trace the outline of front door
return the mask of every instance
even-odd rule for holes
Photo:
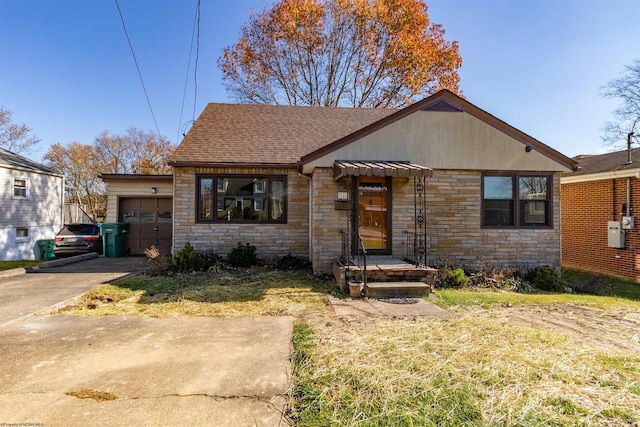
[[[357,213],[356,218],[357,229],[367,252],[374,254],[390,254],[391,230],[391,182],[389,177],[358,177],[357,182]]]

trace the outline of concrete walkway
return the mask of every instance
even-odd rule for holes
[[[413,298],[410,303],[403,304],[391,302],[393,299],[386,300],[353,298],[341,299],[333,297],[329,297],[329,303],[335,315],[339,317],[357,316],[355,317],[378,316],[405,317],[406,316],[444,316],[449,315],[449,312],[426,300],[421,298]]]

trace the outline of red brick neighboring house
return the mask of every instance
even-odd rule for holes
[[[562,197],[562,265],[567,267],[597,272],[634,280],[640,280],[640,218],[635,217],[640,211],[640,147],[627,152],[627,150],[599,155],[583,155],[575,158],[579,163],[581,170],[563,175],[561,179]]]
[[[402,110],[256,105],[208,104],[168,163],[174,167],[173,252],[190,242],[198,250],[212,250],[224,256],[240,242],[256,245],[260,257],[294,255],[311,260],[315,273],[331,273],[334,260],[364,244],[369,253],[407,259],[430,265],[445,261],[468,268],[514,264],[560,266],[560,173],[573,170],[578,163],[445,89]]]

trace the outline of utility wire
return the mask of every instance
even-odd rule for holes
[[[197,95],[197,72],[199,55],[200,35],[200,15],[201,17],[200,10],[201,0],[197,0],[197,27],[196,48],[196,52],[194,70],[194,101],[192,119],[195,120],[196,107]]]
[[[137,71],[139,76],[142,87],[150,110],[158,135],[161,135],[151,104],[142,76],[136,57],[129,35],[127,31],[124,18],[118,2],[118,0],[114,0],[119,14],[121,19],[122,25],[130,48]]]
[[[200,9],[196,8],[196,13],[194,17],[194,21],[193,25],[191,42],[190,46],[188,62],[184,86],[182,102],[181,106],[179,123],[178,134],[176,141],[176,145],[179,142],[180,136],[184,134],[182,131],[183,127],[183,122],[182,124],[185,103],[188,83],[189,78],[190,66],[192,55],[195,35],[196,33],[196,25],[198,21],[199,10]]]

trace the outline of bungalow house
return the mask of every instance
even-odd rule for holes
[[[433,265],[444,261],[471,269],[487,266],[524,265],[549,265],[559,268],[561,263],[560,228],[560,174],[574,170],[576,162],[450,92],[445,90],[400,110],[254,105],[208,104],[168,163],[174,167],[173,251],[181,249],[187,241],[200,250],[213,250],[223,255],[240,242],[256,245],[260,256],[294,255],[310,259],[315,273],[331,273],[334,260],[347,258],[363,246],[369,254],[411,259],[418,264]]]
[[[561,177],[562,199],[562,257],[563,266],[584,270],[598,272],[633,280],[640,280],[640,222],[635,224],[635,211],[640,212],[640,148],[597,155],[583,155],[575,158],[580,164],[580,170],[565,174]]]
[[[40,256],[37,240],[42,239],[53,239],[58,231],[62,228],[64,219],[64,177],[53,170],[7,150],[0,148],[0,215],[0,260],[23,260],[36,259]]]

